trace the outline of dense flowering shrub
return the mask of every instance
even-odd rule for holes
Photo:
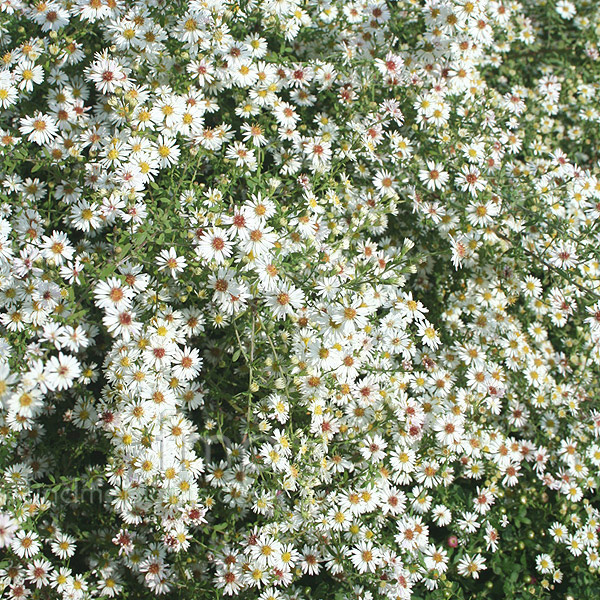
[[[39,0],[0,0],[0,135],[1,166],[0,207],[0,589],[6,598],[212,598],[285,599],[532,598],[597,598],[599,557],[600,347],[599,11],[594,1],[400,0],[396,1],[284,0]]]

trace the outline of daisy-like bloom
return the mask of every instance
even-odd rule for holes
[[[368,322],[368,316],[371,310],[361,298],[356,299],[344,305],[335,307],[332,317],[335,321],[341,325],[342,333],[346,335],[358,330],[364,329]]]
[[[23,331],[25,327],[25,324],[23,320],[23,313],[19,310],[14,309],[0,314],[0,322],[10,331]]]
[[[269,405],[273,416],[279,423],[284,423],[288,421],[289,415],[289,404],[283,397],[278,394],[271,394],[268,398]]]
[[[52,356],[46,364],[45,370],[46,384],[50,390],[59,390],[67,389],[72,386],[74,380],[81,375],[81,368],[79,362],[74,356],[61,353],[57,356]]]
[[[374,435],[376,436],[366,438],[364,444],[360,449],[361,454],[365,460],[369,460],[375,462],[381,461],[386,455],[385,450],[387,446],[387,442],[379,435]]]
[[[204,123],[203,116],[203,112],[199,106],[195,105],[193,106],[187,104],[185,110],[181,115],[180,120],[175,127],[177,131],[187,138],[195,136],[201,129]]]
[[[576,8],[574,4],[569,0],[559,0],[556,5],[556,11],[560,16],[562,18],[566,20],[572,19],[576,14]]]
[[[444,169],[442,164],[429,160],[426,161],[427,168],[419,170],[419,179],[432,191],[444,189],[449,179],[449,174]]]
[[[577,265],[578,258],[574,244],[568,241],[563,241],[552,247],[550,251],[550,262],[554,265],[564,269],[571,269]]]
[[[92,82],[94,82],[98,91],[104,94],[108,94],[112,93],[119,87],[125,86],[127,82],[127,70],[116,60],[108,57],[106,51],[104,54],[96,53],[94,60],[87,70],[87,75]]]
[[[44,404],[42,396],[40,391],[34,388],[33,390],[20,389],[8,399],[8,406],[10,410],[19,415],[27,418],[31,418],[37,416],[43,408]]]
[[[468,222],[475,226],[484,227],[493,223],[494,217],[498,215],[499,211],[498,205],[492,202],[479,201],[470,203],[467,207],[467,218]]]
[[[71,585],[73,591],[76,597],[80,598],[85,596],[88,589],[88,582],[84,579],[82,575],[77,575],[73,577]]]
[[[302,550],[300,564],[301,572],[311,575],[317,575],[320,571],[320,555],[317,547],[305,545]]]
[[[158,370],[162,370],[171,364],[173,359],[173,355],[176,345],[171,341],[161,336],[155,335],[151,340],[144,352],[144,362],[149,365]]]
[[[275,107],[273,113],[276,119],[280,125],[287,129],[288,128],[295,129],[296,124],[300,117],[291,105],[286,102],[279,102]]]
[[[233,81],[240,87],[251,87],[258,79],[258,75],[256,67],[251,62],[240,62],[230,68]]]
[[[385,485],[381,495],[382,503],[381,509],[384,514],[398,515],[404,511],[406,504],[406,495],[394,486]]]
[[[237,568],[230,568],[230,569],[223,571],[217,573],[216,582],[217,587],[223,590],[223,593],[230,596],[237,595],[244,585],[243,581],[242,572]]]
[[[495,497],[489,489],[485,488],[480,488],[478,485],[477,490],[477,496],[473,499],[473,503],[475,507],[475,510],[479,512],[480,514],[484,514],[488,512],[495,501]]]
[[[390,50],[387,54],[384,60],[379,58],[375,60],[375,65],[381,74],[392,79],[396,78],[401,72],[404,62],[403,58],[397,55],[394,55]]]
[[[48,585],[50,581],[50,576],[52,572],[52,564],[44,558],[39,558],[34,560],[28,565],[26,579],[32,583],[38,588]]]
[[[42,241],[42,252],[44,257],[51,263],[59,266],[62,265],[65,260],[72,260],[75,250],[71,245],[65,232],[53,231],[52,236],[43,236]]]
[[[82,20],[86,20],[92,22],[109,17],[111,13],[111,7],[107,2],[106,4],[93,0],[77,0],[73,9],[74,14],[78,14]]]
[[[136,313],[128,309],[119,310],[110,308],[106,310],[106,313],[103,318],[103,323],[111,335],[115,336],[121,336],[124,341],[129,341],[132,337],[136,337],[141,332],[142,326],[140,322],[135,320]]]
[[[481,526],[477,519],[478,518],[476,513],[467,511],[462,512],[462,517],[457,520],[457,523],[461,531],[469,533],[473,533],[477,531]]]
[[[567,548],[573,556],[579,556],[583,553],[584,547],[583,540],[578,531],[574,533],[567,536]]]
[[[462,438],[464,431],[463,418],[450,413],[437,420],[434,425],[434,429],[436,432],[436,437],[440,444],[447,446],[455,446]]]
[[[426,568],[430,570],[437,570],[439,574],[446,572],[448,565],[447,551],[442,548],[438,548],[432,544],[429,544],[424,552],[424,559]]]
[[[187,337],[192,336],[204,330],[204,325],[205,321],[202,313],[198,309],[190,308],[186,308],[180,312],[182,312],[183,323],[182,324],[183,330]]]
[[[592,306],[587,307],[586,310],[587,314],[591,316],[586,317],[585,322],[589,325],[591,330],[594,332],[600,331],[600,300]]]
[[[202,360],[200,357],[198,349],[195,348],[191,349],[186,346],[182,350],[180,347],[173,351],[173,363],[171,367],[173,372],[173,375],[179,379],[186,381],[190,380],[196,377],[202,366]]]
[[[485,149],[484,143],[480,140],[474,139],[470,143],[466,144],[462,150],[462,152],[466,159],[470,162],[477,163],[481,163],[485,153],[484,151]]]
[[[33,90],[33,86],[42,83],[44,79],[44,73],[42,65],[35,65],[32,61],[26,60],[21,63],[15,70],[15,76],[22,78],[18,85],[19,89],[29,92]]]
[[[214,80],[215,70],[211,63],[207,59],[203,58],[198,60],[193,60],[188,63],[186,67],[187,72],[194,78],[198,80],[198,85],[201,87],[210,83]]]
[[[548,554],[543,553],[536,556],[536,568],[540,573],[545,574],[552,572],[554,569],[554,563],[552,559]]]
[[[226,259],[230,257],[232,253],[233,243],[229,239],[228,231],[218,227],[216,227],[204,232],[196,248],[196,252],[199,257],[207,261],[213,260],[218,264],[224,263]]]
[[[0,516],[0,548],[8,546],[13,541],[15,531],[18,529],[18,525],[9,515],[2,513]]]
[[[275,559],[275,564],[276,568],[285,569],[292,569],[295,567],[301,556],[299,552],[291,542],[287,544],[280,544],[279,546],[277,555]]]
[[[102,576],[98,583],[98,591],[101,596],[105,596],[111,598],[116,597],[119,595],[123,588],[117,575],[110,570],[102,570]]]
[[[423,343],[432,349],[435,350],[440,346],[441,342],[438,332],[428,320],[424,318],[424,320],[418,323],[418,330],[417,334],[421,339]]]
[[[37,111],[33,116],[21,118],[19,130],[23,135],[27,135],[28,140],[41,146],[50,144],[58,135],[58,129],[54,119],[50,116]]]
[[[253,145],[257,147],[261,147],[267,144],[267,138],[264,131],[263,127],[257,124],[252,124],[244,123],[241,127],[244,142],[249,142]]]
[[[207,19],[204,13],[194,10],[185,13],[178,22],[176,28],[179,40],[187,44],[194,45],[200,40],[204,33],[204,26]]]
[[[480,571],[484,570],[486,569],[485,558],[479,553],[474,556],[470,556],[469,554],[465,554],[463,558],[459,561],[458,568],[458,573],[463,576],[471,577],[478,580]]]
[[[313,78],[314,74],[313,69],[308,65],[295,64],[289,69],[288,74],[288,78],[289,82],[292,87],[304,87],[308,85]]]
[[[275,565],[277,557],[281,550],[281,544],[271,536],[267,535],[263,535],[258,537],[255,544],[250,547],[250,556],[255,561],[263,568]]]
[[[260,192],[256,194],[251,194],[250,200],[245,203],[242,210],[243,213],[248,219],[262,223],[271,218],[276,213],[276,206],[274,202]]]
[[[281,280],[280,275],[280,268],[269,259],[269,257],[260,257],[254,263],[255,271],[259,278],[259,284],[262,289],[267,292],[271,292],[276,289]]]
[[[81,231],[88,232],[99,227],[103,221],[100,216],[99,205],[96,203],[89,203],[84,201],[80,201],[73,205],[70,212],[70,222],[75,228]]]
[[[310,167],[313,172],[322,172],[326,170],[330,163],[332,155],[331,143],[319,137],[316,137],[310,138],[303,144],[303,150],[305,154],[310,162]]]
[[[164,576],[167,571],[167,565],[158,557],[153,557],[151,556],[142,561],[139,566],[140,571],[145,577],[146,581],[154,579],[160,580]]]
[[[379,550],[373,546],[372,542],[368,541],[362,540],[351,550],[350,559],[352,563],[358,571],[360,573],[370,572],[374,573],[381,561],[381,554]]]
[[[436,505],[432,511],[432,516],[435,523],[441,527],[447,525],[451,522],[452,518],[452,514],[450,510],[446,506],[442,505]]]
[[[56,588],[59,593],[64,592],[71,584],[73,580],[71,568],[70,570],[68,567],[61,567],[52,573],[50,579],[50,585],[52,588]]]
[[[529,297],[538,298],[541,296],[542,290],[542,286],[541,281],[537,278],[531,275],[526,275],[523,280],[520,284],[520,287],[524,294]],[[600,325],[600,303],[598,303],[598,322]]]
[[[463,165],[461,172],[456,175],[455,181],[459,188],[470,193],[474,196],[477,196],[478,192],[486,188],[487,181],[481,177],[481,174],[478,168],[473,165]]]
[[[11,543],[11,548],[15,554],[21,558],[29,558],[36,555],[41,550],[41,544],[39,540],[39,536],[36,532],[20,530],[13,539]]]
[[[0,108],[6,109],[16,102],[18,95],[16,88],[12,84],[11,79],[8,71],[2,71],[0,74]]]
[[[8,587],[8,597],[15,600],[19,600],[29,597],[30,591],[24,584],[20,578],[15,578],[14,582]]]
[[[224,301],[228,299],[228,295],[234,290],[234,294],[237,289],[237,285],[234,280],[235,272],[220,267],[216,273],[213,271],[210,275],[208,281],[208,285],[210,289],[214,290],[214,298],[218,301]]]
[[[242,241],[240,245],[243,250],[248,254],[252,253],[253,257],[265,256],[275,244],[277,237],[272,227],[264,225],[257,224],[252,225],[241,233]]]
[[[180,155],[180,150],[175,141],[175,139],[160,135],[157,141],[157,153],[159,158],[158,163],[159,167],[163,168],[171,166],[177,163]]]
[[[235,284],[220,302],[220,307],[222,311],[229,315],[236,314],[245,309],[248,300],[251,296],[245,283],[241,282]]]
[[[424,514],[429,511],[433,499],[431,495],[428,495],[426,491],[415,487],[412,492],[413,498],[411,504],[414,510],[420,514]]]
[[[286,283],[277,287],[274,292],[270,293],[267,299],[267,304],[271,309],[273,315],[277,320],[281,320],[294,313],[294,311],[300,308],[304,302],[304,292],[300,289],[295,288],[292,284]]]
[[[379,170],[374,180],[374,184],[378,191],[378,194],[383,197],[396,195],[395,188],[398,182],[394,176],[388,171],[384,170]]]
[[[253,149],[248,149],[244,143],[235,141],[231,146],[229,146],[226,152],[226,158],[235,161],[235,165],[239,167],[246,167],[253,172],[257,167],[257,163],[255,153]]]
[[[119,311],[130,307],[133,294],[133,290],[122,281],[115,277],[110,277],[105,281],[100,281],[94,289],[95,303],[100,308],[107,309],[111,309]]]
[[[45,8],[45,10],[38,10],[33,17],[36,22],[41,26],[42,31],[57,31],[59,30],[69,23],[69,12],[64,7],[57,3],[51,2],[38,5],[40,9]]]
[[[183,271],[187,265],[185,257],[176,255],[175,248],[171,247],[169,250],[163,249],[160,253],[159,257],[157,257],[157,263],[159,266],[159,270],[164,270],[169,269],[172,277],[176,279],[179,273]]]
[[[50,546],[53,553],[61,559],[64,560],[71,557],[75,552],[76,547],[75,545],[76,539],[69,535],[64,533],[58,533],[55,539],[51,541]]]

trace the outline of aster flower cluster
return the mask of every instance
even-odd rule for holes
[[[600,460],[600,284],[598,124],[600,120],[600,13],[586,0],[551,3],[488,0],[362,1],[316,0],[48,0],[0,0],[0,550],[0,592],[8,598],[88,599],[121,597],[392,600],[455,597],[592,598],[600,562],[598,487]]]

